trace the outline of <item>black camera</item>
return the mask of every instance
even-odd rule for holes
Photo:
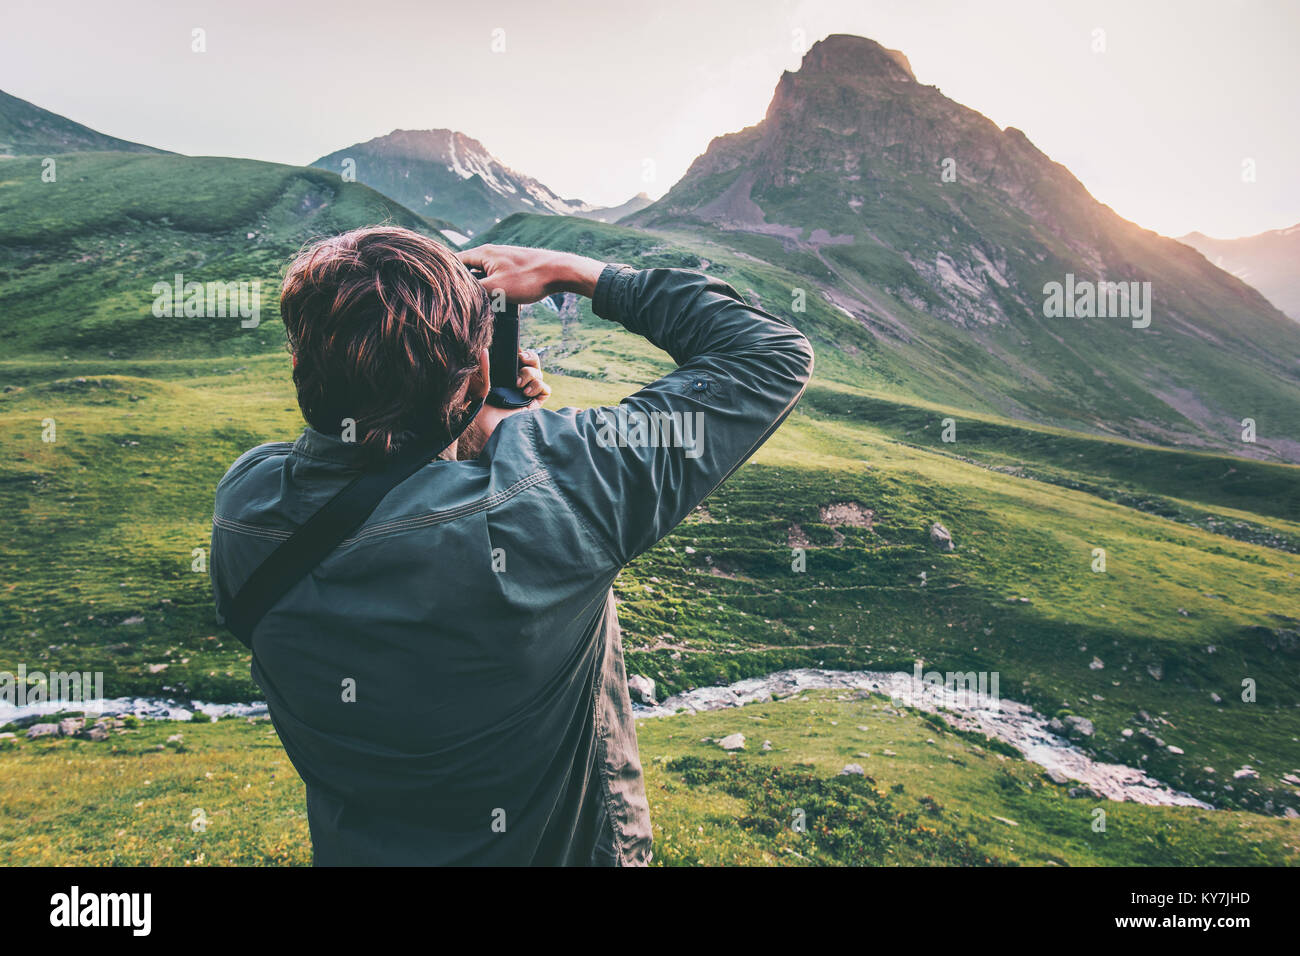
[[[488,288],[489,296],[492,301],[494,330],[489,354],[490,374],[490,390],[486,400],[488,404],[501,408],[523,408],[532,402],[517,385],[519,374],[519,320],[517,304],[502,300],[500,310],[496,303],[504,298]],[[486,276],[480,269],[469,268],[470,274],[481,283]]]

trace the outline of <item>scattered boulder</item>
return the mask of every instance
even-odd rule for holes
[[[718,745],[723,749],[729,751],[733,751],[740,750],[745,748],[745,736],[741,733],[734,733],[723,738],[717,741]]]
[[[1146,746],[1151,747],[1164,748],[1167,746],[1165,741],[1146,727],[1138,729],[1138,740]]]
[[[26,736],[27,739],[34,739],[43,737],[58,736],[60,732],[59,724],[51,723],[37,723],[28,729]]]
[[[956,549],[950,533],[940,522],[934,522],[930,529],[930,538],[931,542],[942,550],[950,552]]]
[[[773,748],[772,742],[769,740],[765,740],[760,748],[764,751],[771,751]]]
[[[1259,773],[1247,764],[1233,773],[1233,779],[1249,779],[1251,780],[1259,778]]]
[[[865,776],[865,771],[861,765],[854,763],[846,764],[838,775],[854,775]]]
[[[655,691],[655,681],[641,675],[633,675],[627,678],[627,685],[631,696],[642,703],[653,706],[657,703]]]
[[[84,718],[78,717],[70,717],[59,720],[58,729],[59,734],[65,736],[75,736],[84,726]]]
[[[874,510],[864,508],[856,502],[830,503],[820,508],[819,512],[820,522],[830,526],[848,526],[871,529],[873,525],[875,516]]]
[[[1066,727],[1066,733],[1072,740],[1081,737],[1092,737],[1096,731],[1093,724],[1089,719],[1074,715],[1071,715],[1064,718],[1064,723]]]

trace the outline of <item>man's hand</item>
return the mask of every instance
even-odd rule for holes
[[[552,392],[550,386],[543,381],[539,355],[531,349],[521,349],[519,355],[520,372],[517,385],[525,395],[534,400],[527,408],[538,407],[548,399]]]
[[[572,292],[591,298],[605,263],[570,253],[544,249],[499,245],[485,245],[456,253],[465,266],[479,269],[484,273],[483,284],[490,292],[500,288],[509,302],[520,304],[532,303],[557,292]]]

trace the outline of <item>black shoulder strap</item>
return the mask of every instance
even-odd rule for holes
[[[456,441],[481,409],[480,401],[471,407],[464,422],[451,438],[434,443],[420,443],[390,461],[380,470],[364,472],[344,487],[290,536],[273,550],[246,581],[234,598],[225,616],[225,625],[251,650],[253,631],[264,615],[299,581],[328,555],[351,533],[360,527],[387,494]]]

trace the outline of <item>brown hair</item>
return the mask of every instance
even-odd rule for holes
[[[466,408],[465,392],[478,364],[479,351],[490,346],[492,331],[488,294],[449,250],[430,238],[403,228],[382,226],[359,229],[318,241],[303,250],[290,265],[282,286],[280,310],[295,365],[293,375],[300,407],[307,422],[318,431],[338,435],[344,418],[355,419],[357,440],[375,461],[393,455],[414,437],[450,433]]]

